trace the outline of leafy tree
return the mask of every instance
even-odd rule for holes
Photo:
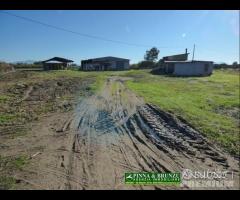
[[[234,68],[238,68],[239,66],[237,61],[236,61],[232,63],[232,67]]]
[[[157,60],[158,58],[159,53],[160,51],[155,47],[154,47],[149,50],[147,50],[145,55],[144,58],[146,61],[152,61],[153,62]]]
[[[238,65],[238,62],[236,61],[231,64],[234,66]]]

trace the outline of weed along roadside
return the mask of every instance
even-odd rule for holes
[[[1,171],[0,176],[0,188],[1,190],[6,189],[16,189],[16,184],[20,181],[17,177],[16,179],[16,174],[21,172],[23,169],[28,163],[29,158],[27,156],[23,155],[18,155],[20,156],[6,156],[4,157],[0,156],[0,167]],[[12,175],[15,174],[15,176]]]

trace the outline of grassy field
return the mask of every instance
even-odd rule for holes
[[[124,76],[134,77],[133,79],[127,82],[127,86],[133,91],[144,98],[146,102],[152,103],[157,105],[162,109],[181,117],[187,121],[211,140],[224,147],[228,151],[234,154],[238,154],[239,148],[239,73],[229,70],[220,71],[222,70],[214,71],[213,75],[209,77],[194,77],[184,78],[155,75],[151,75],[147,70],[136,70],[125,73]]]

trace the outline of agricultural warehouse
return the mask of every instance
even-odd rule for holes
[[[43,65],[43,69],[46,70],[62,70],[67,68],[69,64],[70,63],[74,62],[71,60],[59,57],[53,57],[53,58],[43,61],[42,60]]]
[[[82,70],[91,71],[96,71],[113,70],[125,70],[129,69],[129,59],[120,58],[116,57],[112,57],[111,56],[107,57],[104,57],[92,59],[84,60],[81,61],[81,66]]]

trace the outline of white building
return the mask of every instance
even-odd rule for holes
[[[93,58],[95,59],[82,60],[81,62],[81,66],[82,70],[91,71],[96,71],[113,70],[126,70],[130,68],[129,61],[131,60],[122,58],[114,57],[108,56],[110,57]]]
[[[164,73],[179,76],[208,76],[212,74],[213,68],[213,62],[211,61],[197,61],[193,60],[195,61],[164,61],[164,66],[162,69]]]
[[[213,62],[211,61],[204,61],[188,60],[188,56],[189,54],[186,49],[184,54],[180,54],[163,57],[159,62],[158,67],[154,68],[152,71],[153,74],[168,74],[178,76],[208,76],[212,74],[213,68]]]

